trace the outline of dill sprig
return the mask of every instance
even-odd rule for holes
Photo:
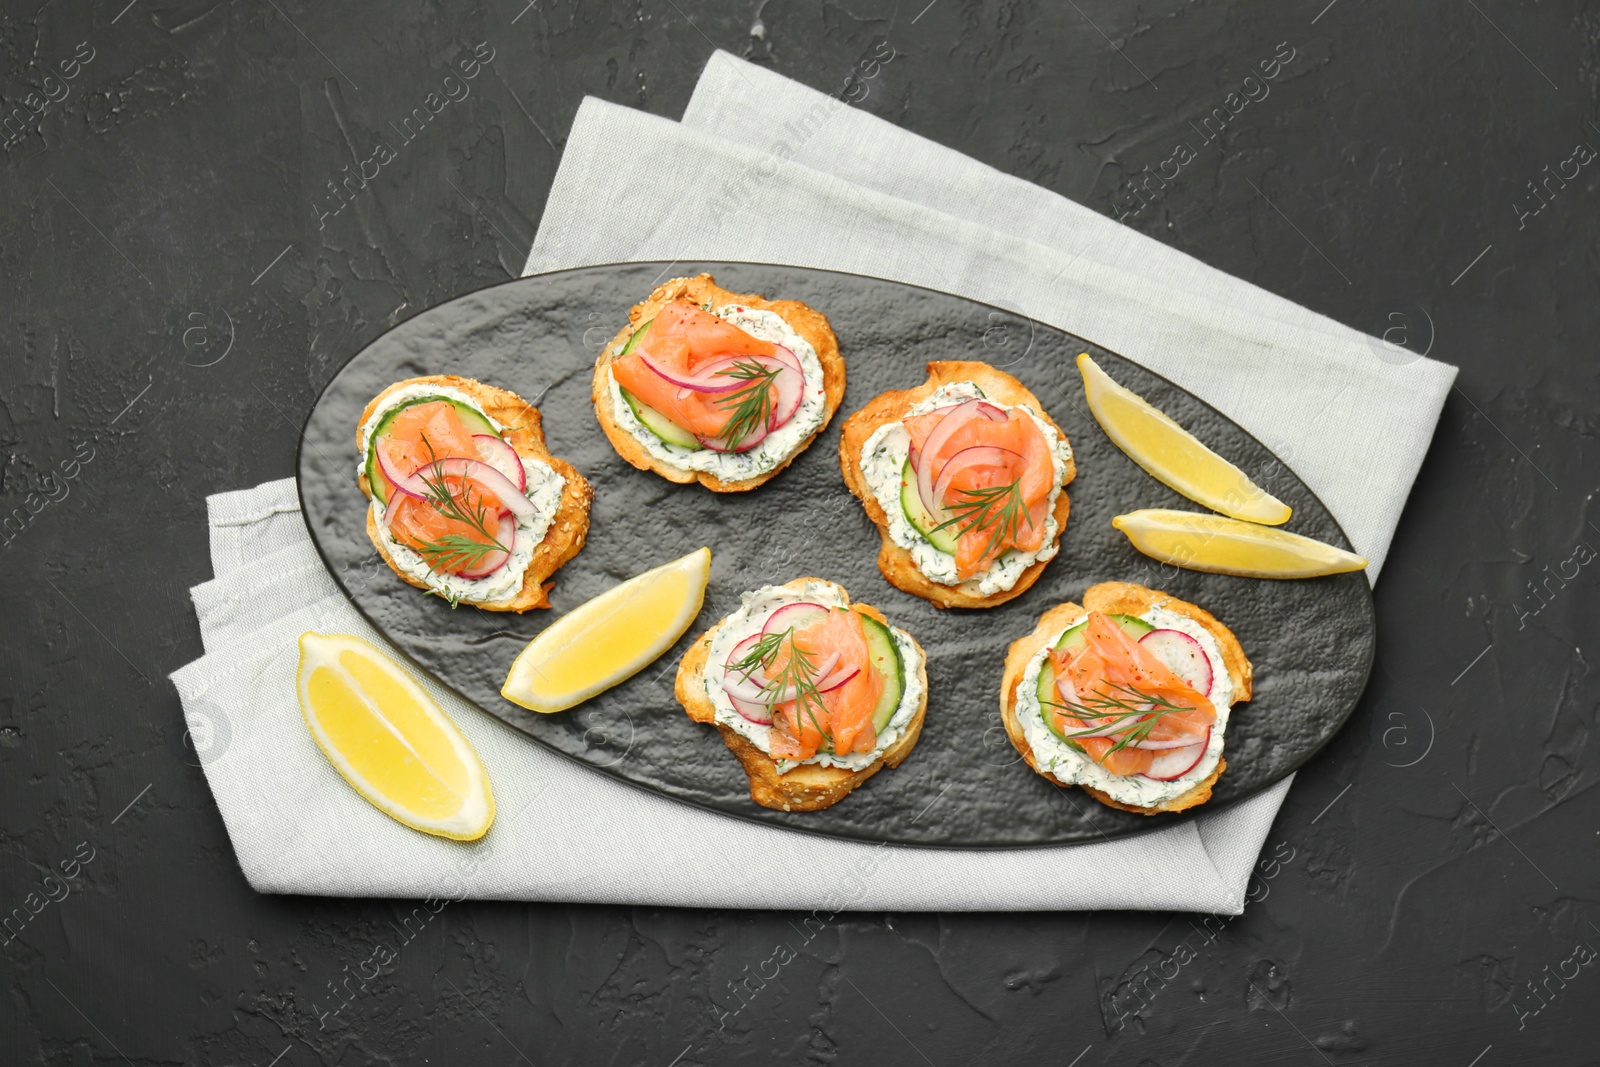
[[[952,517],[936,526],[933,533],[954,526],[958,537],[972,531],[990,531],[990,537],[979,559],[987,558],[1008,541],[1014,545],[1017,535],[1024,526],[1031,529],[1033,521],[1020,487],[1020,477],[1002,486],[956,490],[965,498],[945,507]]]
[[[747,677],[759,671],[766,675],[769,669],[778,659],[786,644],[789,652],[787,660],[775,675],[769,675],[761,694],[761,702],[770,705],[782,702],[779,697],[792,687],[798,711],[802,711],[828,743],[832,744],[831,734],[822,726],[815,712],[827,710],[817,686],[816,666],[812,661],[812,654],[797,643],[795,629],[790,627],[781,632],[762,635],[746,655],[729,668]]]
[[[732,410],[718,435],[725,440],[729,449],[735,449],[751,434],[768,423],[772,414],[771,385],[782,372],[782,367],[768,367],[755,360],[737,360],[733,366],[718,372],[719,376],[729,376],[746,384],[717,400],[717,407]]]
[[[489,528],[489,513],[481,493],[476,493],[471,483],[465,484],[459,500],[452,491],[445,477],[440,471],[438,459],[430,442],[424,434],[423,441],[431,460],[417,473],[425,488],[425,498],[444,517],[466,524],[486,540],[480,541],[464,534],[452,533],[443,535],[436,541],[422,541],[413,546],[433,570],[465,570],[475,566],[493,551],[510,552],[510,548],[498,541],[498,519],[495,531]]]
[[[1122,698],[1106,692],[1091,694],[1079,702],[1065,702],[1041,701],[1047,706],[1055,708],[1080,721],[1111,719],[1116,720],[1065,734],[1068,739],[1080,738],[1112,728],[1117,740],[1106,756],[1148,738],[1155,727],[1166,715],[1194,709],[1170,701],[1158,694],[1148,693],[1131,686],[1118,683],[1108,683],[1113,690],[1126,694]]]

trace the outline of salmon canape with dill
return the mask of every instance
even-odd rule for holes
[[[677,484],[699,483],[716,492],[741,492],[759,487],[789,465],[826,426],[842,400],[846,368],[827,317],[801,302],[731,292],[716,285],[710,274],[667,281],[629,312],[629,321],[601,353],[593,375],[592,398],[600,425],[620,457],[639,469],[652,471]]]
[[[1010,645],[1003,673],[1000,711],[1009,738],[1033,770],[1060,786],[1078,786],[1109,807],[1144,814],[1181,811],[1205,803],[1226,767],[1224,747],[1231,708],[1253,696],[1253,668],[1233,632],[1203,608],[1138,584],[1111,582],[1089,587],[1081,605],[1068,602],[1045,611],[1032,633]]]
[[[815,578],[801,578],[780,586],[767,586],[744,594],[739,608],[695,641],[680,661],[674,693],[693,721],[714,725],[749,777],[752,799],[761,806],[784,811],[816,811],[832,806],[884,767],[898,767],[918,742],[925,716],[928,693],[925,652],[910,634],[892,625],[876,607],[852,602],[843,586]]]
[[[880,530],[879,570],[893,586],[943,607],[986,608],[1008,601],[1029,589],[1058,550],[1071,505],[1064,488],[1076,474],[1071,444],[1033,394],[1017,378],[976,361],[929,362],[927,382],[913,389],[882,393],[845,421],[840,442],[840,464],[848,487]]]
[[[548,606],[549,578],[581,549],[587,536],[592,489],[580,473],[546,449],[539,410],[513,393],[468,378],[442,375],[409,379],[390,386],[368,403],[357,425],[358,483],[369,501],[366,530],[379,555],[402,580],[457,605],[469,604],[485,610],[519,612]]]

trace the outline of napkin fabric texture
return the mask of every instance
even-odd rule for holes
[[[587,99],[579,110],[528,265],[528,273],[622,260],[733,259],[824,267],[912,282],[997,304],[1084,336],[1164,373],[1238,420],[1286,459],[1334,511],[1376,574],[1455,371],[1424,359],[1400,367],[1377,357],[1377,342],[1213,269],[1090,211],[722,52],[710,61],[681,124]],[[295,699],[296,637],[306,630],[352,633],[383,644],[343,597],[309,544],[291,480],[209,498],[214,579],[191,590],[207,654],[174,675],[191,735],[246,877],[261,892],[426,898],[475,898],[814,910],[977,910],[1122,908],[1239,914],[1251,870],[1290,781],[1241,803],[1135,838],[1064,847],[976,851],[901,848],[839,841],[745,823],[638,790],[555,755],[439,687],[425,683],[478,749],[496,790],[497,822],[480,843],[455,843],[409,831],[365,803],[333,770],[307,733]]]

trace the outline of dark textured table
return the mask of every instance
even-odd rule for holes
[[[0,836],[1,1062],[66,1064],[671,1063],[1438,1064],[1454,1067],[1598,1063],[1600,792],[1596,792],[1596,469],[1600,395],[1595,354],[1600,10],[1579,0],[1378,4],[1361,0],[761,2],[510,0],[490,6],[28,0],[3,16],[4,375],[0,379],[0,564]],[[839,914],[806,940],[797,914],[452,903],[385,968],[363,966],[415,903],[258,897],[240,876],[165,675],[201,652],[186,588],[208,577],[204,496],[290,474],[301,416],[335,368],[393,323],[520,270],[575,109],[585,93],[675,117],[712,47],[727,48],[1105,213],[1338,320],[1463,368],[1377,589],[1380,645],[1373,683],[1349,728],[1301,774],[1269,839],[1242,918],[1129,913],[969,915]],[[339,210],[328,188],[369,161],[368,141],[444,88],[445,74],[476,54],[479,76]],[[862,95],[846,76],[887,39],[899,54]],[[1277,78],[1245,80],[1276,59]]]

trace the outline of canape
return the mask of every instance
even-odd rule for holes
[[[800,302],[729,292],[704,274],[668,281],[630,311],[629,321],[602,351],[593,376],[592,397],[599,423],[616,451],[630,464],[681,484],[697,482],[718,493],[753,490],[779,473],[810,445],[836,412],[845,388],[845,367],[835,336],[824,315]]]
[[[430,375],[395,383],[372,400],[360,417],[357,433],[359,486],[370,501],[365,529],[380,555],[403,581],[457,604],[469,604],[485,610],[519,612],[548,606],[548,579],[581,549],[587,536],[591,486],[572,466],[550,454],[544,443],[540,411],[513,393],[463,377]]]

